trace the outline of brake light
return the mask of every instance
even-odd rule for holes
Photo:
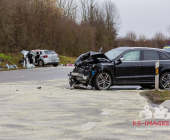
[[[46,58],[49,56],[47,55],[42,56],[45,58]]]
[[[59,57],[59,55],[57,54],[58,59]]]

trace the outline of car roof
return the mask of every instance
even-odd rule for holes
[[[44,50],[39,49],[35,50],[30,50],[33,51],[54,51],[52,50]]]
[[[163,48],[170,48],[170,46],[166,46]]]
[[[168,51],[161,49],[157,48],[145,47],[118,47],[118,49],[132,50],[135,49],[148,50],[154,50],[161,51],[168,52]]]

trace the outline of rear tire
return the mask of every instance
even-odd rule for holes
[[[112,84],[112,79],[109,73],[107,72],[101,72],[97,74],[94,81],[95,81],[95,85],[94,83],[96,89],[99,90],[108,90]]]
[[[57,64],[53,64],[54,67],[57,67],[59,65]]]
[[[39,64],[40,67],[44,66],[44,63],[41,59],[38,64]]]

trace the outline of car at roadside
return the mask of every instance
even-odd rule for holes
[[[75,63],[75,68],[69,75],[69,80],[70,86],[77,88],[81,86],[87,87],[89,85],[99,90],[104,90],[108,89],[112,86],[117,85],[140,85],[143,87],[148,87],[155,84],[155,63],[159,61],[160,65],[159,70],[160,80],[159,78],[160,88],[165,89],[170,88],[170,52],[166,51],[162,49],[151,48],[141,47],[118,47],[120,48],[113,49],[105,53],[97,52],[88,52],[78,57]]]
[[[167,51],[170,51],[170,46],[165,46],[163,49]]]
[[[21,51],[23,52],[21,53],[26,52],[27,58],[28,56],[29,63],[37,66],[37,65],[41,66],[48,65],[53,65],[54,67],[58,66],[59,62],[59,57],[57,53],[55,51],[51,50],[33,50],[29,51]]]

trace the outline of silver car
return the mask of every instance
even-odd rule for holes
[[[57,53],[52,50],[31,50],[28,55],[28,57],[31,64],[32,62],[32,64],[41,66],[48,65],[53,65],[54,67],[58,66],[59,62],[59,57]],[[35,55],[32,55],[33,52]]]

